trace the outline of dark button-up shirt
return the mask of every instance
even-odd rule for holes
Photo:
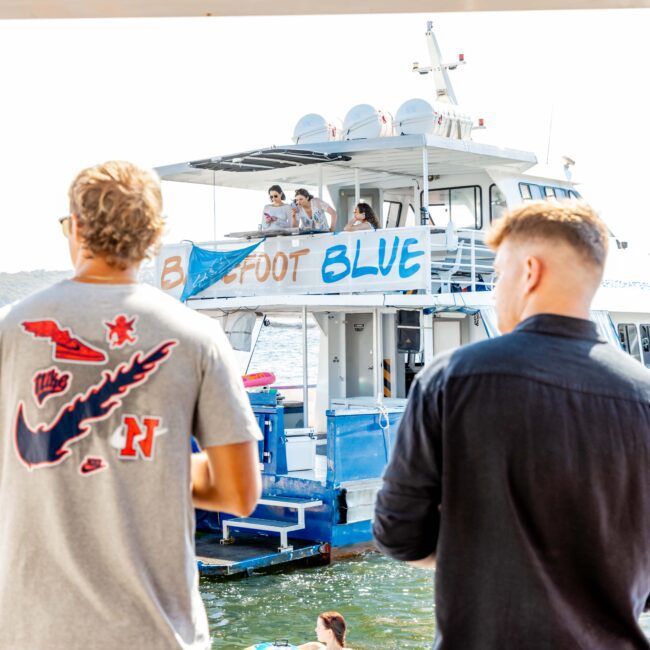
[[[436,552],[436,606],[437,632],[434,648],[448,650],[618,650],[650,648],[637,622],[650,591],[650,372],[600,337],[591,321],[544,314],[527,319],[510,334],[461,348],[436,358],[414,383],[376,506],[374,534],[381,551],[399,560],[418,560]]]

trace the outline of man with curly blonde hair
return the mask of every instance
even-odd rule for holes
[[[374,533],[381,550],[394,557],[428,569],[436,565],[436,650],[568,649],[611,650],[650,648],[637,621],[650,592],[650,372],[603,338],[590,318],[590,304],[602,280],[609,233],[595,212],[584,203],[539,201],[513,210],[494,224],[486,240],[496,251],[495,302],[501,336],[438,356],[414,381],[376,506]]]
[[[50,648],[54,650],[113,650],[117,648],[207,650],[211,645],[205,610],[200,597],[194,547],[194,507],[247,515],[254,507],[261,491],[256,444],[260,436],[229,343],[217,323],[137,280],[140,263],[157,247],[164,227],[160,186],[154,176],[127,162],[112,161],[83,170],[69,189],[71,214],[60,219],[74,269],[73,277],[0,311],[0,516],[0,647],[4,650]],[[191,455],[191,433],[197,437],[205,452]]]

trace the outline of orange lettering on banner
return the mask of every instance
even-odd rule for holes
[[[224,276],[223,276],[222,280],[225,284],[229,284],[235,280],[237,276],[235,272],[232,272]],[[238,265],[239,266],[235,267],[234,271],[240,266]]]
[[[295,282],[297,277],[298,263],[299,258],[310,253],[310,249],[300,249],[302,250],[295,251],[289,254],[289,258],[291,258],[294,262],[292,277],[292,281]]]
[[[262,253],[257,257],[256,268],[255,267],[256,278],[258,282],[262,283],[266,281],[271,271],[271,261],[267,253]],[[260,274],[260,268],[262,259],[263,261],[264,259],[265,267],[264,273]]]
[[[160,280],[162,290],[170,290],[184,283],[185,281],[185,276],[182,267],[182,260],[180,256],[174,256],[166,259],[164,262]],[[166,277],[171,274],[178,274],[178,277],[170,280]]]
[[[244,284],[244,276],[247,271],[255,268],[256,266],[255,259],[256,255],[248,255],[243,261],[240,265],[240,284]]]
[[[278,251],[274,257],[272,267],[272,271],[273,279],[279,282],[283,280],[286,275],[288,268],[288,258],[286,254],[280,251]],[[279,258],[281,261],[281,270],[279,274],[276,272],[277,262]]]

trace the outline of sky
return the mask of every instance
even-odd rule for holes
[[[340,121],[355,104],[366,103],[394,114],[404,101],[417,96],[433,101],[432,78],[410,72],[414,60],[428,66],[425,23],[431,19],[445,60],[452,60],[464,52],[468,65],[450,74],[459,104],[489,126],[474,136],[477,140],[535,152],[541,162],[567,155],[576,161],[574,176],[583,195],[599,209],[616,235],[634,247],[650,250],[650,208],[643,194],[647,186],[650,121],[647,117],[650,9],[624,10],[367,15],[363,16],[0,21],[0,179],[0,271],[69,268],[66,245],[60,234],[57,218],[68,213],[67,188],[79,169],[113,158],[130,160],[147,168],[266,146],[290,144],[295,123],[306,113],[315,112]],[[215,199],[210,188],[163,183],[168,242],[212,239],[213,211],[217,211],[217,234],[256,227],[266,194],[218,189]]]

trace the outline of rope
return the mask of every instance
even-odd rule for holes
[[[389,458],[392,445],[390,430],[390,422],[387,408],[382,404],[377,404],[376,407],[380,413],[378,424],[382,431],[384,442],[386,457],[387,460]]]

